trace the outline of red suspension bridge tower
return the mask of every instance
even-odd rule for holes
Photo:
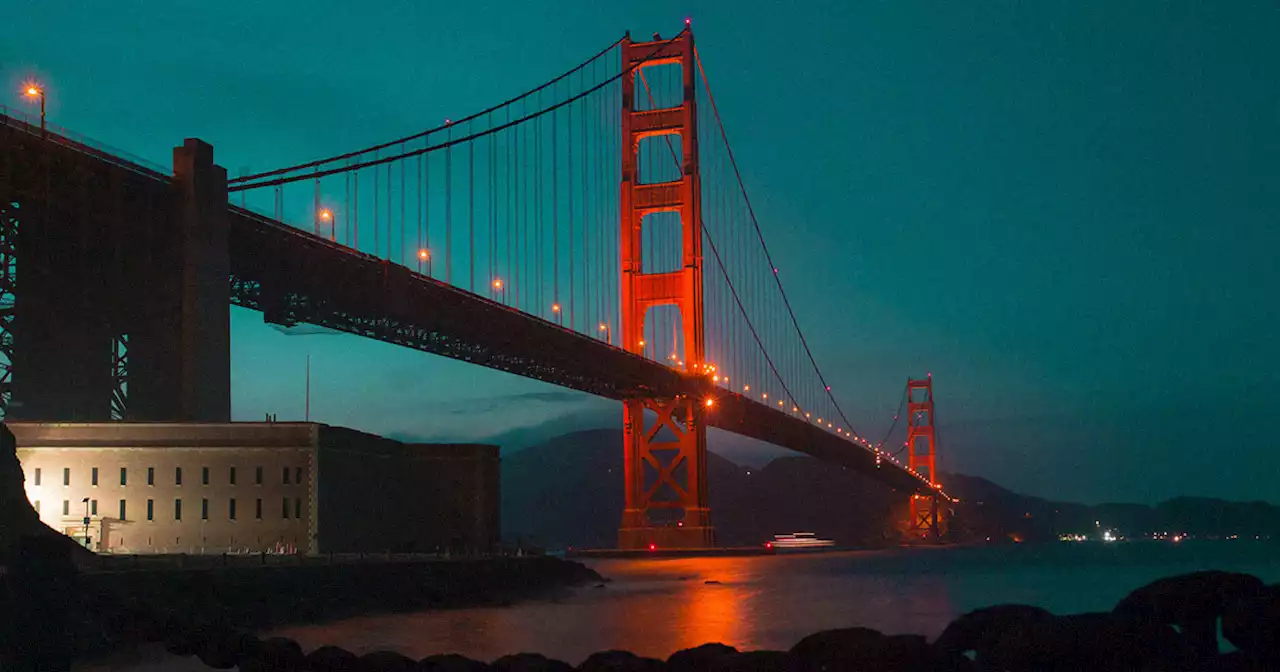
[[[645,318],[650,308],[670,304],[678,307],[683,333],[685,371],[699,371],[705,363],[701,213],[695,101],[695,58],[692,32],[687,29],[671,41],[632,42],[629,37],[622,41],[621,120],[622,146],[621,195],[621,341],[626,350],[644,356]],[[707,499],[705,406],[701,400],[686,396],[663,398],[639,396],[624,401],[625,506],[619,531],[620,549],[712,547],[715,543]],[[641,235],[650,215],[668,212],[679,213],[682,258],[680,270],[660,273],[644,273]],[[683,99],[678,106],[637,111],[635,104],[635,79],[645,68],[678,65],[682,71]],[[644,138],[678,135],[680,150],[680,179],[646,184],[639,173],[638,148]],[[684,513],[664,524],[654,520],[650,514],[662,509]]]
[[[908,422],[907,448],[909,469],[923,475],[932,486],[937,484],[936,462],[936,439],[934,405],[931,374],[924,380],[908,380],[907,388]],[[914,537],[931,537],[936,540],[940,535],[940,520],[937,495],[912,494],[910,501],[909,534]]]

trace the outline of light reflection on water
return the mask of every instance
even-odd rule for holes
[[[807,634],[823,629],[861,625],[892,633],[918,633],[934,638],[953,617],[977,607],[1010,602],[1038,604],[1058,613],[1108,610],[1131,589],[1157,578],[1202,568],[1252,572],[1270,583],[1280,580],[1280,567],[1271,562],[1275,546],[1262,543],[1207,542],[1200,544],[1062,544],[1002,548],[932,549],[760,557],[593,561],[588,564],[613,581],[605,588],[584,587],[556,600],[497,607],[356,618],[335,623],[285,628],[273,633],[297,639],[306,651],[329,643],[361,653],[386,649],[418,658],[451,651],[486,661],[518,651],[538,652],[576,664],[593,652],[618,648],[661,659],[680,649],[716,640],[743,649],[786,649]],[[196,667],[137,667],[133,670],[200,669]]]

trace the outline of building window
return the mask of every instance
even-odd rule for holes
[[[182,485],[182,469],[180,466],[175,468],[175,485]]]
[[[284,467],[283,470],[283,477],[282,475],[283,484],[290,485],[290,471],[288,467]]]
[[[208,520],[209,506],[209,500],[205,497],[202,501],[202,507],[201,520]]]
[[[90,515],[98,515],[98,509],[97,505],[99,500],[94,499],[90,501]]]
[[[98,484],[98,468],[94,466],[91,470],[91,485],[97,488]]]
[[[202,485],[209,485],[209,467],[202,467]]]
[[[154,521],[154,499],[147,499],[147,515],[146,517],[148,521]]]
[[[289,498],[283,498],[282,516],[285,520],[289,518]]]
[[[35,468],[34,473],[34,485],[38,486],[41,485],[42,479],[42,474],[40,468]]]
[[[147,472],[147,485],[154,486],[155,480],[155,471],[154,467],[148,467]]]
[[[256,519],[261,520],[263,516],[263,501],[260,497],[256,500],[255,515]]]
[[[236,520],[237,511],[236,510],[236,498],[229,498],[229,520]]]
[[[122,521],[127,520],[126,511],[126,500],[122,499],[119,502],[119,519]]]
[[[294,481],[298,484],[302,484],[302,467],[295,467],[295,476]]]
[[[70,468],[63,468],[63,482],[64,486],[70,486]]]
[[[294,506],[294,517],[297,519],[301,519],[301,499],[295,499]]]
[[[127,467],[120,467],[120,486],[127,486]]]
[[[63,516],[69,516],[69,504],[70,504],[69,500],[63,500],[62,513]]]
[[[255,474],[255,485],[262,485],[264,478],[264,472],[263,467],[259,466],[260,467],[256,467]]]
[[[236,485],[236,467],[232,466],[229,469],[229,485]]]
[[[174,520],[181,520],[182,508],[182,499],[175,499],[174,506]]]

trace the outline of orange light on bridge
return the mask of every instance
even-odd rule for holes
[[[763,399],[767,399],[768,398],[768,394],[767,393],[763,393],[762,396]]]
[[[646,343],[644,340],[640,340],[639,343],[639,347],[645,347]]]
[[[554,303],[552,307],[552,311],[555,313],[559,313],[561,311],[561,307],[559,303]]]
[[[319,213],[319,218],[324,221],[330,221],[333,217],[332,212],[328,209],[322,209]]]
[[[430,254],[426,247],[418,250],[418,258],[423,261],[426,261],[430,259]]]
[[[720,377],[717,375],[713,375],[713,382],[718,382],[720,381]]]
[[[744,385],[744,391],[750,391],[750,385]]]
[[[705,406],[709,408],[713,406],[714,406],[714,400],[710,398],[709,398],[705,400]]]
[[[608,328],[606,324],[603,323],[599,324],[598,329],[600,331],[606,331]]]
[[[504,285],[503,281],[500,279],[493,279],[492,285],[494,289],[502,289]]]
[[[656,550],[656,544],[651,543],[650,545],[649,543],[649,550],[652,551]]]
[[[41,93],[40,89],[33,85],[28,85],[25,90],[25,95],[29,97],[38,97]]]

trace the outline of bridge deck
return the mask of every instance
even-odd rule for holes
[[[708,415],[710,426],[813,456],[869,475],[896,489],[911,492],[928,492],[927,484],[891,461],[876,462],[874,453],[806,421],[667,366],[376,257],[362,253],[250,211],[230,205],[230,242],[233,304],[261,311],[267,321],[287,325],[306,323],[402,345],[612,399],[683,394],[716,400]]]
[[[268,322],[283,324],[307,323],[421,350],[612,399],[634,396],[672,396],[680,394],[716,400],[707,417],[711,426],[822,459],[864,473],[902,492],[930,492],[927,483],[891,461],[878,462],[872,452],[801,419],[643,357],[378,258],[351,249],[245,209],[228,205],[231,303],[261,311]],[[51,132],[46,135],[27,123],[0,114],[0,129],[9,134],[10,149],[39,151],[44,142],[19,144],[18,138],[45,135],[44,141],[80,155],[90,166],[106,166],[131,175],[137,186],[119,190],[136,199],[140,192],[167,188],[170,176],[94,146]],[[2,182],[14,179],[14,165],[0,161]]]

